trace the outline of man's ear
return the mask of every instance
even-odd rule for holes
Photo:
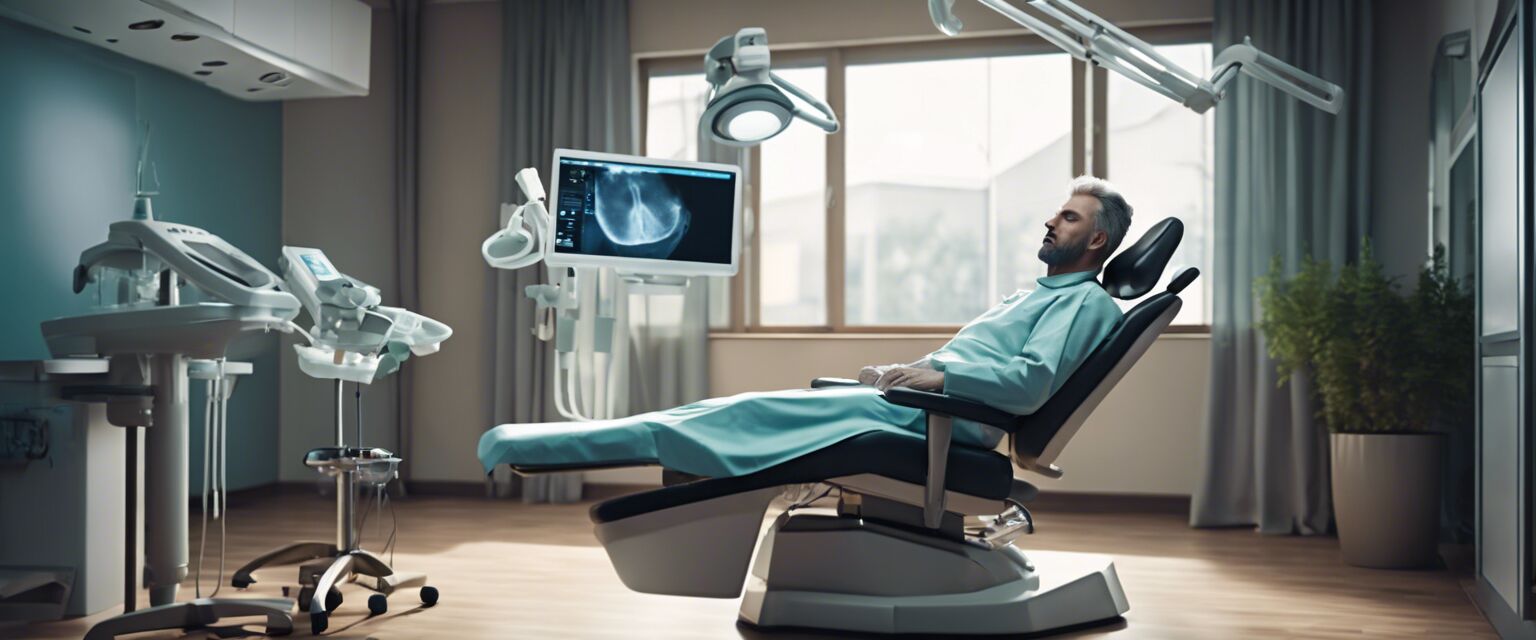
[[[1087,249],[1090,250],[1096,250],[1107,246],[1108,238],[1107,232],[1100,230],[1096,230],[1091,237]]]

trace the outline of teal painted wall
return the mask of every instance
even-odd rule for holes
[[[154,203],[156,218],[199,227],[222,237],[271,268],[275,268],[281,240],[281,106],[276,103],[249,103],[229,98],[186,77],[0,17],[0,168],[0,357],[7,360],[48,358],[37,323],[49,318],[86,312],[90,305],[88,292],[77,296],[71,292],[71,274],[81,251],[106,239],[109,223],[131,216],[138,124],[145,120],[153,126],[151,159],[157,166],[161,194]],[[229,358],[253,362],[255,373],[238,383],[229,407],[228,483],[232,489],[257,486],[277,481],[278,353],[276,336],[251,336],[233,346]],[[203,404],[202,382],[193,382],[191,421],[192,491],[201,491]]]

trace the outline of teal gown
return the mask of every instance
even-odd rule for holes
[[[887,403],[875,387],[862,386],[744,393],[725,398],[710,399],[667,410],[602,421],[500,425],[483,434],[477,452],[487,473],[499,464],[535,467],[572,467],[658,464],[666,468],[714,478],[750,474],[864,433],[883,431],[922,440],[927,429],[924,411]],[[1077,272],[1039,278],[1037,290],[1012,294],[960,330],[945,346],[927,356],[923,364],[945,373],[944,392],[1018,414],[1030,414],[1039,408],[1112,330],[1123,314],[1094,278],[1095,272]],[[953,441],[964,445],[994,448],[1004,433],[989,426],[957,419]]]

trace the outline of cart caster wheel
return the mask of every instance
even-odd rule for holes
[[[439,592],[435,587],[427,586],[423,586],[420,590],[419,597],[424,606],[429,607],[434,606],[437,602],[439,598]]]
[[[324,613],[312,613],[309,618],[311,625],[311,630],[313,635],[319,635],[327,629],[328,625],[328,614]]]
[[[332,587],[328,592],[326,596],[324,608],[326,612],[334,611],[342,604],[344,599],[339,589]],[[301,588],[296,599],[299,610],[309,610],[311,606],[314,595],[314,588],[306,586]]]
[[[369,597],[367,604],[369,610],[372,615],[381,615],[387,612],[388,608],[388,604],[386,596],[382,594],[374,594]]]

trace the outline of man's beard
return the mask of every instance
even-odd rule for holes
[[[1038,259],[1050,266],[1057,266],[1070,264],[1076,262],[1086,253],[1087,247],[1086,241],[1073,245],[1063,245],[1054,240],[1049,244],[1042,244],[1038,254]]]

